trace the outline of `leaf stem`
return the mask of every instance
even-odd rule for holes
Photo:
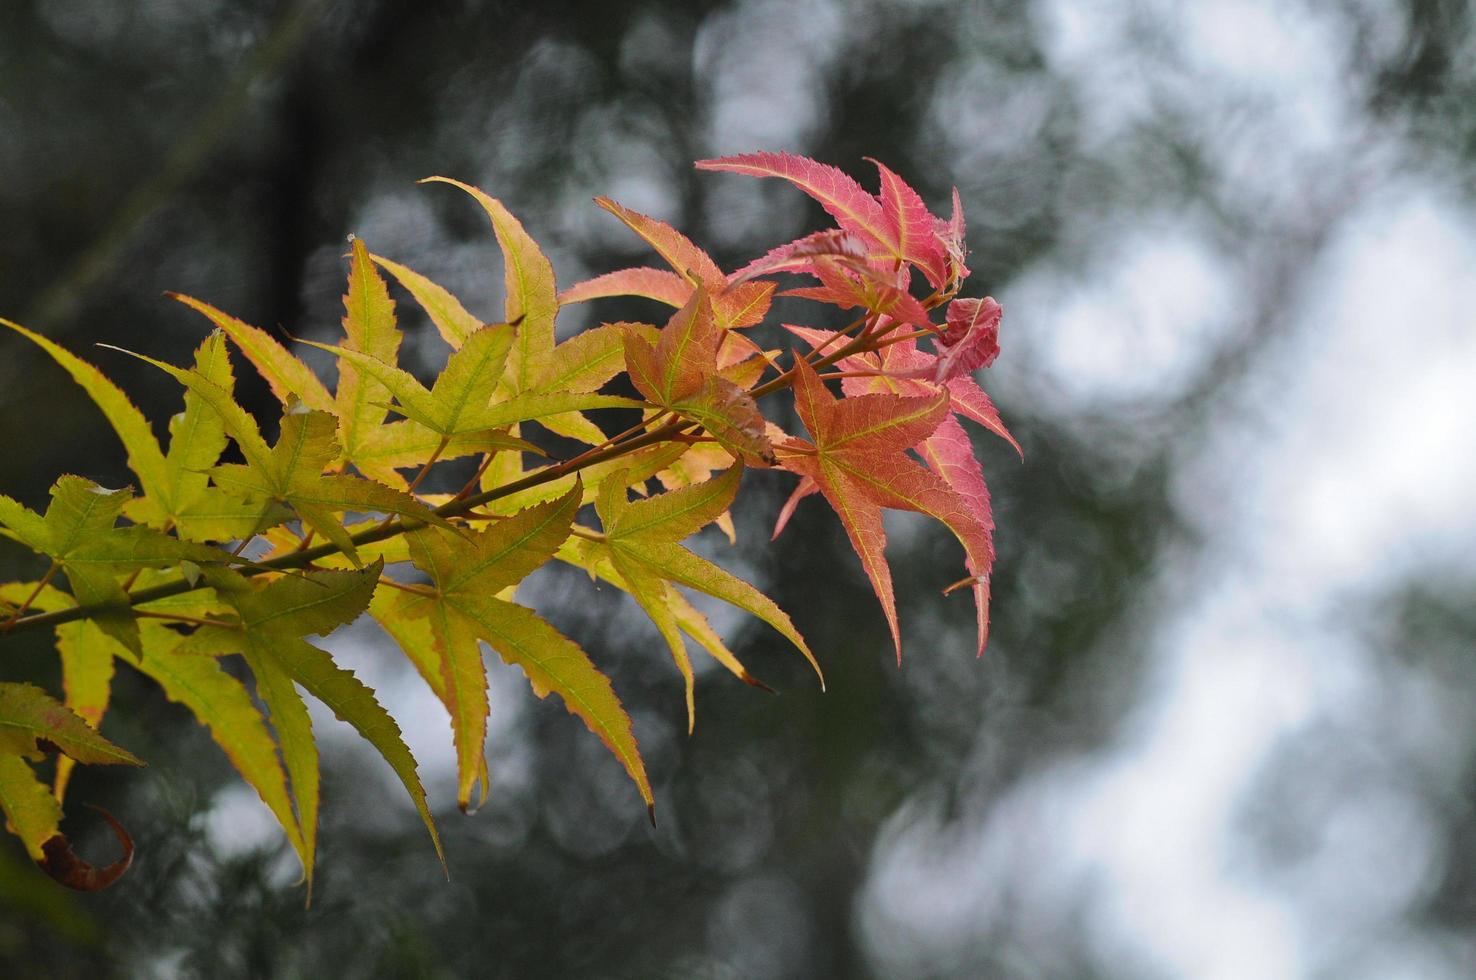
[[[53,560],[42,578],[28,596],[0,626],[0,634],[8,633],[16,626],[34,601],[47,586],[60,568],[60,564]]]
[[[450,436],[443,435],[432,453],[416,474],[407,487],[406,493],[413,493],[428,474],[434,463],[438,460],[449,444]]]
[[[382,576],[378,581],[379,583],[404,592],[430,597],[438,596],[436,590],[423,586],[413,585]]]
[[[244,630],[244,624],[239,622],[189,616],[187,615],[146,610],[135,610],[134,615],[139,618],[150,618],[196,625],[201,626],[211,626],[234,630]]]

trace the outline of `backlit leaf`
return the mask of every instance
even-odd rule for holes
[[[697,169],[730,172],[762,177],[777,177],[788,181],[817,201],[836,220],[840,227],[859,236],[872,245],[894,255],[899,252],[896,236],[877,198],[867,192],[852,178],[837,168],[807,158],[784,153],[761,152],[697,161]]]
[[[577,485],[560,498],[520,512],[466,539],[431,527],[410,535],[415,564],[433,578],[435,600],[421,603],[403,600],[400,609],[428,618],[441,658],[444,699],[451,712],[458,758],[458,801],[465,809],[482,770],[487,711],[485,670],[477,641],[485,641],[506,661],[522,668],[540,697],[555,691],[620,760],[650,807],[653,798],[628,719],[607,679],[595,669],[584,652],[530,610],[496,597],[497,592],[514,584],[546,561],[566,538],[583,490]]]
[[[604,547],[613,566],[666,637],[670,613],[665,608],[652,613],[650,604],[664,598],[661,593],[643,584],[647,575],[710,595],[746,611],[769,624],[796,646],[823,680],[819,665],[786,613],[755,588],[685,548],[678,542],[725,514],[737,492],[742,466],[734,466],[715,479],[636,501],[626,499],[627,476],[620,472],[613,473],[602,481],[594,504],[604,527]],[[681,668],[686,654],[668,637],[674,657]]]
[[[558,306],[557,293],[552,266],[537,244],[501,202],[475,187],[450,178],[431,177],[421,181],[446,183],[459,188],[474,198],[488,215],[504,257],[505,322],[517,325],[517,336],[507,363],[508,376],[517,392],[533,389],[542,357],[555,349],[554,322]]]
[[[149,423],[121,390],[95,367],[48,339],[8,320],[0,318],[0,324],[20,334],[39,346],[70,374],[100,408],[124,445],[130,469],[137,475],[145,492],[169,499],[171,482],[165,459]]]
[[[414,761],[394,720],[352,672],[338,667],[327,653],[302,639],[303,634],[325,635],[338,626],[353,621],[367,607],[383,567],[379,561],[358,570],[322,570],[280,578],[259,589],[233,573],[216,574],[215,581],[224,598],[239,612],[244,628],[236,633],[236,642],[244,652],[273,715],[298,801],[305,839],[310,837],[303,790],[309,786],[316,795],[316,755],[305,757],[312,738],[287,679],[303,687],[372,744],[399,777],[428,830],[439,858],[445,860]]]
[[[394,303],[362,240],[354,237],[347,291],[343,298],[345,313],[342,322],[346,336],[345,347],[386,363],[395,363],[402,335],[396,328]],[[338,417],[340,441],[346,455],[352,458],[370,433],[384,420],[387,397],[384,386],[377,376],[361,374],[356,363],[340,364],[335,400],[335,413]]]
[[[232,340],[268,383],[273,393],[285,407],[294,396],[311,409],[321,411],[334,411],[334,399],[309,367],[268,334],[198,299],[180,293],[167,293],[170,297],[190,307],[208,318]]]
[[[408,267],[371,252],[371,257],[379,266],[392,274],[396,279],[417,301],[426,312],[442,337],[454,349],[458,349],[470,335],[482,327],[482,323],[478,318],[467,312],[458,299],[446,289]]]
[[[23,755],[39,759],[43,750],[39,743],[48,743],[75,760],[82,763],[144,765],[135,756],[106,739],[77,714],[39,688],[29,684],[0,682],[0,754]]]
[[[944,522],[964,546],[972,562],[985,566],[993,552],[987,528],[942,477],[906,456],[904,451],[932,436],[949,413],[949,394],[941,388],[931,395],[907,396],[867,394],[836,400],[803,359],[797,361],[796,409],[814,441],[794,440],[780,448],[780,465],[812,481],[837,512],[881,603],[900,659],[901,646],[890,572],[883,556],[886,540],[881,517],[882,507],[918,511]]]

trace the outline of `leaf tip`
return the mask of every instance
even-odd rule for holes
[[[747,684],[770,694],[778,694],[776,690],[744,670],[740,675],[740,679]]]

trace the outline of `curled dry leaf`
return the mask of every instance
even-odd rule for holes
[[[117,881],[130,868],[134,852],[134,843],[125,828],[111,813],[98,806],[90,806],[109,824],[124,852],[122,857],[107,866],[97,867],[77,856],[66,837],[58,832],[42,844],[43,857],[37,864],[49,877],[68,888],[85,892],[96,892],[108,887]]]

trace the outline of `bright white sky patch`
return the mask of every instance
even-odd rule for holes
[[[1000,294],[1007,313],[1001,339],[1010,354],[992,371],[1009,385],[1028,385],[1030,405],[1059,392],[1078,406],[1083,402],[1168,401],[1180,396],[1212,354],[1240,311],[1233,301],[1232,266],[1208,247],[1193,223],[1167,216],[1138,225],[1095,245],[1083,271],[1043,265]]]

